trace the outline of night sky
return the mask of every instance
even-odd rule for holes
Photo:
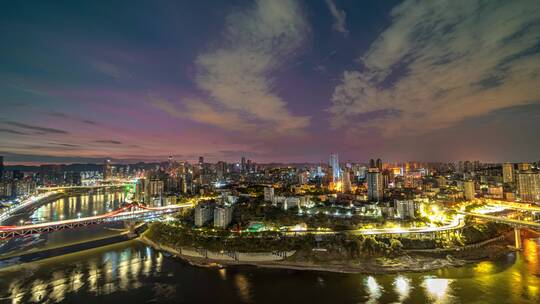
[[[423,160],[539,161],[540,154],[540,1],[376,1],[317,0],[309,1],[235,1],[11,1],[0,4],[0,152],[8,163],[96,162],[108,157],[116,161],[164,160],[171,154],[177,159],[192,161],[200,155],[211,161],[236,161],[242,156],[261,162],[325,162],[330,152],[338,152],[342,161],[364,161],[374,157],[390,161]]]

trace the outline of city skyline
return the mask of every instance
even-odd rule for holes
[[[381,158],[390,162],[479,160],[485,162],[536,162],[539,158],[536,126],[540,113],[540,92],[536,88],[540,75],[539,29],[540,5],[537,1],[444,2],[380,1],[249,1],[238,0],[225,2],[183,3],[166,2],[64,3],[19,2],[0,11],[0,152],[6,164],[75,163],[101,163],[106,157],[116,162],[161,161],[172,155],[175,159],[194,161],[201,155],[209,161],[238,161],[242,156],[260,163],[327,162],[328,155],[336,151],[342,161],[364,162],[371,158]]]

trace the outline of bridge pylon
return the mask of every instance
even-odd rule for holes
[[[515,241],[515,248],[519,250],[521,250],[522,249],[522,245],[521,230],[519,227],[515,227],[514,229]]]

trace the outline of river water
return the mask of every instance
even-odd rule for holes
[[[540,303],[540,238],[524,240],[524,251],[519,253],[511,253],[495,261],[488,261],[457,268],[450,268],[420,273],[409,273],[386,275],[343,274],[271,269],[260,269],[253,267],[240,267],[223,269],[195,267],[175,258],[166,256],[135,240],[44,260],[0,269],[0,303],[53,303],[57,302],[78,303],[279,303]],[[41,217],[55,215],[44,208]]]

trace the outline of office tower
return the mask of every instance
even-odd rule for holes
[[[474,181],[470,181],[470,180],[464,182],[464,195],[466,200],[473,200],[475,197],[475,188]]]
[[[108,158],[107,160],[105,160],[103,168],[103,180],[108,180],[112,178],[112,170],[111,166],[110,161]]]
[[[528,172],[521,172],[516,174],[516,178],[519,196],[522,202],[540,202],[540,173]]]
[[[370,159],[369,164],[369,168],[375,168],[376,166],[374,159]]]
[[[504,163],[502,166],[503,183],[513,183],[514,179],[514,165],[511,163]]]
[[[330,181],[334,183],[334,184],[341,180],[341,175],[338,156],[337,152],[332,154],[330,154],[329,163],[329,165],[331,169],[332,180]]]
[[[377,201],[382,200],[384,195],[383,180],[382,174],[376,168],[372,168],[367,174],[368,199]]]
[[[230,223],[232,221],[232,217],[233,211],[232,207],[226,206],[220,206],[215,208],[213,217],[214,221],[214,227],[218,227],[223,229],[227,227]]]

